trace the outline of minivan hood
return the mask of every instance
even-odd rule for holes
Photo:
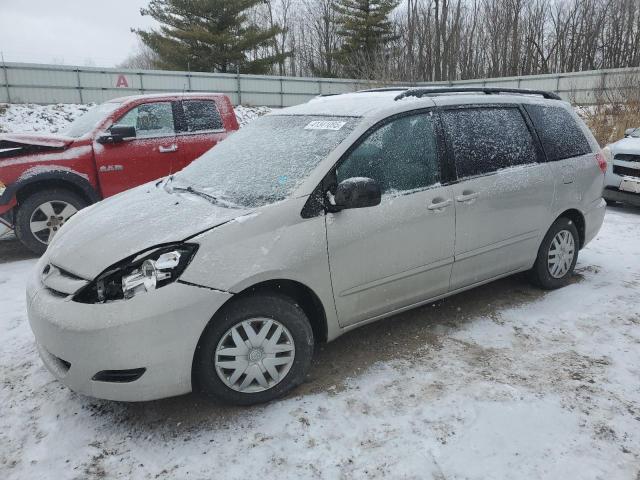
[[[250,210],[218,206],[201,197],[188,193],[178,192],[168,193],[159,181],[141,186],[110,198],[81,211],[68,222],[54,239],[46,253],[50,263],[80,277],[91,280],[110,266],[130,256],[158,245],[181,241],[249,213]]]
[[[0,134],[0,149],[27,146],[34,146],[47,147],[59,149],[67,147],[76,140],[71,137],[53,135],[31,134],[19,134],[11,133],[9,134]]]

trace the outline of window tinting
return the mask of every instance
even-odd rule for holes
[[[375,131],[348,156],[337,168],[337,182],[354,177],[367,177],[376,180],[380,185],[382,192],[404,191],[423,188],[438,182],[440,178],[437,147],[432,118],[428,113],[401,117],[386,124]]]
[[[187,131],[192,132],[212,130],[219,130],[223,128],[222,120],[214,101],[210,101],[190,100],[188,101],[183,101],[183,105]]]
[[[461,178],[489,173],[507,167],[537,162],[537,151],[532,136],[522,115],[517,108],[474,108],[444,111],[442,115],[445,128],[453,149],[458,179]]]
[[[134,108],[125,114],[116,124],[126,126],[134,126],[136,129],[136,137],[153,137],[171,135],[175,134],[172,106],[170,102],[152,103],[142,104]]]
[[[585,154],[591,153],[591,147],[585,136],[574,118],[568,111],[561,107],[554,107],[543,105],[524,105],[535,127],[549,161],[555,161]]]

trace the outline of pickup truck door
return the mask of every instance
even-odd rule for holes
[[[107,197],[170,174],[179,153],[179,148],[176,137],[174,109],[176,103],[168,101],[160,101],[140,104],[134,107],[117,120],[114,125],[136,126],[136,137],[119,142],[106,144],[94,143],[95,159],[103,197]]]
[[[224,127],[221,115],[214,100],[196,99],[178,101],[177,145],[180,153],[175,157],[172,169],[174,173],[182,169],[213,147],[227,136],[227,132]]]

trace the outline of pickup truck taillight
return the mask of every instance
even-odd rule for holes
[[[603,174],[606,173],[607,167],[607,159],[603,151],[601,151],[596,154],[596,160],[598,163],[598,165]]]

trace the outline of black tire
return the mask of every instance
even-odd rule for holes
[[[45,190],[32,194],[19,204],[16,215],[15,228],[16,235],[23,245],[33,252],[38,255],[42,255],[45,251],[48,243],[44,243],[33,234],[30,227],[30,221],[35,211],[42,205],[47,202],[64,202],[70,204],[78,210],[86,207],[88,203],[84,198],[68,190],[64,189],[55,188]]]
[[[280,294],[264,292],[238,299],[217,313],[209,323],[202,335],[194,356],[193,369],[193,379],[194,391],[201,393],[213,400],[225,403],[239,405],[249,405],[267,402],[282,396],[303,382],[311,363],[314,347],[313,333],[309,320],[301,307],[288,297]],[[295,348],[293,364],[281,381],[270,388],[261,392],[247,393],[232,389],[223,382],[216,371],[214,360],[217,346],[223,337],[231,328],[245,320],[261,317],[276,320],[287,328],[292,337]]]
[[[552,225],[545,236],[539,249],[535,264],[529,273],[530,280],[536,285],[544,289],[550,290],[560,288],[567,285],[572,275],[577,261],[580,242],[578,231],[573,221],[565,217],[559,217]],[[564,230],[568,231],[573,238],[574,244],[574,250],[573,259],[567,272],[561,278],[555,278],[549,270],[548,261],[551,244],[558,233]]]

